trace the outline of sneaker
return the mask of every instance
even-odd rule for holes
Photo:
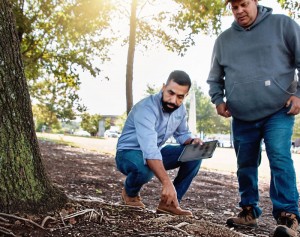
[[[125,205],[133,207],[145,208],[145,205],[142,203],[141,198],[140,196],[131,197],[130,198],[127,194],[125,190],[125,188],[123,188],[122,193],[121,195],[123,200],[125,204]]]
[[[188,211],[189,210],[184,210],[179,207],[175,207],[174,205],[166,205],[166,203],[162,201],[161,200],[157,208],[156,212],[159,214],[166,214],[182,216],[186,216],[191,217],[193,216],[192,212]]]
[[[297,218],[295,214],[285,212],[281,212],[281,213],[277,221],[278,226],[276,228],[273,236],[276,237],[297,237],[298,222]]]
[[[253,212],[253,207],[251,206],[246,206],[242,207],[243,210],[239,213],[237,217],[228,218],[226,224],[231,227],[246,226],[253,227],[257,227],[257,218],[254,217]]]

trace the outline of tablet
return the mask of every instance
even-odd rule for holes
[[[199,144],[194,144],[186,145],[179,158],[178,161],[185,162],[195,160],[205,159],[210,158],[212,157],[217,145],[218,141],[219,140],[215,140],[211,141],[205,142],[201,145]]]

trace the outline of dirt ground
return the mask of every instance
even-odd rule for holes
[[[271,214],[271,203],[269,197],[268,183],[264,180],[260,180],[260,198],[263,214],[260,219],[258,228],[242,228],[234,229],[226,226],[226,219],[240,212],[238,205],[239,198],[237,188],[237,181],[235,175],[228,173],[222,173],[201,169],[181,203],[181,207],[191,210],[195,214],[193,218],[174,217],[167,215],[159,215],[154,212],[159,201],[161,185],[155,177],[149,184],[145,185],[141,193],[146,209],[136,209],[128,207],[122,204],[120,195],[125,177],[116,169],[113,155],[64,145],[59,145],[49,141],[40,140],[40,145],[43,162],[50,179],[68,195],[70,202],[61,210],[41,216],[22,216],[23,219],[17,219],[17,215],[8,217],[0,217],[0,236],[35,236],[39,237],[48,236],[127,236],[200,236],[206,237],[247,236],[271,236],[272,232],[275,227],[275,221]],[[176,170],[169,173],[173,178],[176,174]]]

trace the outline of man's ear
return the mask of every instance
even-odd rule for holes
[[[166,84],[164,82],[163,85],[161,89],[163,92],[166,87]]]

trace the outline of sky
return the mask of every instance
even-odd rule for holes
[[[133,102],[135,103],[145,97],[145,92],[148,84],[155,87],[162,87],[172,70],[183,70],[188,73],[193,83],[197,83],[201,88],[204,93],[208,95],[208,87],[206,80],[209,72],[211,55],[216,36],[211,37],[203,35],[198,35],[196,39],[196,45],[190,48],[183,58],[174,53],[169,52],[162,46],[157,49],[152,49],[148,52],[136,50],[134,59],[133,92]],[[110,115],[120,115],[126,112],[126,96],[125,91],[127,54],[128,46],[120,47],[116,46],[111,52],[111,61],[102,66],[103,73],[109,77],[109,80],[106,80],[101,77],[94,78],[86,73],[81,73],[81,79],[82,83],[79,95],[82,99],[82,101],[88,108],[87,112],[91,114]],[[276,0],[263,0],[258,3],[273,8],[273,13],[285,13],[280,7]],[[228,16],[222,20],[222,28],[223,30],[229,27],[233,20],[233,16]]]

